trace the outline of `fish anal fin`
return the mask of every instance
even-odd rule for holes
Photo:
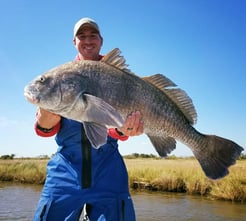
[[[165,157],[170,153],[176,148],[176,143],[175,139],[171,137],[155,136],[147,135],[149,138],[152,144],[155,148],[157,152],[161,157]]]

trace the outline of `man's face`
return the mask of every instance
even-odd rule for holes
[[[74,44],[79,53],[80,58],[84,60],[99,60],[99,55],[102,44],[102,39],[98,32],[96,30],[89,26],[85,26],[80,29],[74,40]]]

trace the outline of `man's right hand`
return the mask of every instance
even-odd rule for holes
[[[61,120],[61,116],[55,114],[47,111],[41,108],[38,108],[37,113],[37,122],[40,127],[49,129],[52,128],[57,125],[60,120]]]

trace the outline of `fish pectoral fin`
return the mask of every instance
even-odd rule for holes
[[[101,146],[106,143],[107,137],[107,128],[105,126],[94,123],[88,122],[83,122],[83,124],[87,138],[88,138],[92,146],[97,149]]]
[[[170,153],[176,148],[176,143],[175,139],[171,137],[167,137],[155,136],[147,135],[149,138],[152,144],[155,148],[157,152],[161,157],[165,157]]]
[[[113,107],[100,98],[92,95],[87,94],[83,94],[83,98],[87,104],[87,106],[84,113],[84,121],[89,122],[95,122],[96,124],[103,125],[108,128],[113,127],[120,127],[123,125],[124,121],[122,117],[118,111]]]

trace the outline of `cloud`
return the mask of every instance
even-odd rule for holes
[[[12,127],[18,125],[18,122],[14,120],[6,118],[7,117],[0,117],[0,128],[7,128]]]

